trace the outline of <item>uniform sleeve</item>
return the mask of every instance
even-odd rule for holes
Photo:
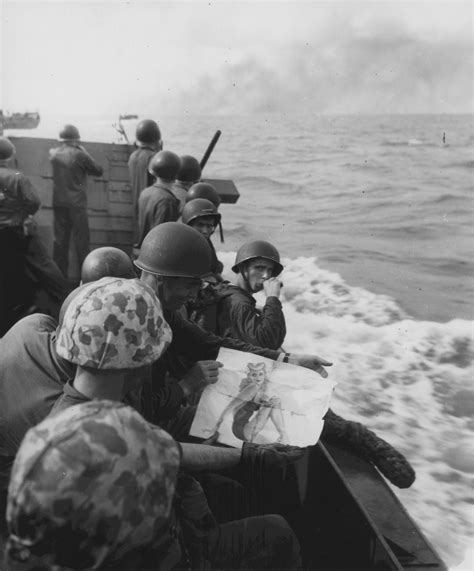
[[[102,176],[103,172],[103,168],[88,154],[83,148],[80,157],[80,162],[81,166],[86,173],[90,175]]]
[[[239,339],[251,344],[276,350],[283,344],[286,333],[286,326],[281,303],[279,299],[273,296],[267,298],[262,314],[261,314],[251,302],[240,298],[231,301],[230,310],[230,317],[233,328]]]
[[[23,207],[26,214],[31,215],[37,212],[41,204],[39,196],[36,190],[28,178],[23,175],[20,175],[18,186],[20,197],[23,203]]]
[[[184,319],[177,312],[173,312],[169,317],[167,314],[166,318],[173,331],[173,344],[176,344],[177,352],[195,361],[210,359],[216,359],[220,347],[224,347],[263,356],[273,360],[277,359],[280,351],[263,348],[232,338],[224,338],[214,335],[203,330],[197,325],[190,321]]]

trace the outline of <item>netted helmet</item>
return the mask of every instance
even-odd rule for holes
[[[104,277],[117,277],[131,279],[135,278],[136,274],[132,260],[123,250],[113,247],[102,247],[92,250],[86,257],[82,265],[81,272],[81,279],[82,283],[86,283],[99,280]]]
[[[184,155],[180,157],[181,161],[181,165],[176,178],[178,181],[187,182],[196,182],[200,180],[201,176],[201,169],[200,165],[198,161],[195,157],[188,155]]]
[[[154,145],[158,143],[161,139],[161,133],[158,124],[154,120],[148,119],[144,119],[138,123],[135,134],[136,140],[142,143],[150,145]]]
[[[15,147],[8,138],[4,137],[0,137],[0,160],[6,160],[12,157],[15,153]]]
[[[235,263],[231,270],[235,273],[238,273],[240,264],[247,261],[258,258],[263,258],[272,261],[274,264],[274,269],[273,276],[277,276],[282,272],[283,268],[282,264],[280,262],[280,256],[278,251],[271,243],[261,240],[244,243],[239,249],[236,255]]]
[[[190,201],[197,198],[203,198],[209,200],[218,208],[221,202],[220,198],[215,187],[211,184],[206,182],[200,182],[193,185],[189,190],[186,198],[186,202]]]
[[[200,217],[213,217],[216,225],[221,221],[221,214],[217,212],[217,209],[211,201],[204,199],[195,199],[186,203],[186,204],[182,212],[182,221],[188,225],[194,220]]]
[[[59,356],[74,364],[95,369],[132,369],[148,365],[157,360],[170,344],[172,337],[171,329],[163,317],[161,305],[153,290],[137,279],[127,279],[106,277],[82,286],[81,290],[71,299],[64,314],[58,332],[56,344],[56,351]]]
[[[171,151],[162,150],[155,154],[150,160],[148,170],[154,176],[166,180],[175,180],[181,164],[179,156]]]
[[[59,134],[59,139],[66,141],[71,140],[71,141],[76,140],[80,140],[80,135],[78,130],[76,126],[70,124],[66,124],[61,130]]]
[[[120,402],[105,400],[94,400],[67,409],[45,420],[27,432],[18,451],[12,470],[7,505],[7,519],[10,536],[7,545],[8,560],[26,563],[42,562],[38,569],[99,569],[121,560],[131,551],[160,544],[168,529],[180,458],[179,447],[168,433],[149,423],[136,411]]]
[[[201,278],[210,273],[211,257],[210,248],[206,240],[197,230],[178,222],[167,222],[158,225],[151,229],[144,239],[138,257],[134,264],[140,269],[156,275],[176,277]]]

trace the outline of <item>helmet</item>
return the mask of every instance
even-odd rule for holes
[[[278,251],[271,243],[264,241],[254,241],[243,244],[240,248],[237,253],[234,266],[231,268],[234,273],[239,273],[239,265],[243,262],[257,258],[264,258],[272,261],[275,265],[274,276],[278,276],[282,272],[283,268],[282,264],[280,262],[280,256]]]
[[[181,162],[181,166],[177,175],[177,180],[184,182],[195,182],[200,180],[201,176],[201,168],[196,158],[188,155],[180,156]]]
[[[175,180],[181,165],[180,157],[171,151],[162,150],[155,154],[150,160],[148,169],[150,173],[156,177],[167,180]]]
[[[135,134],[136,140],[142,143],[152,145],[158,143],[161,139],[161,133],[157,123],[153,120],[149,119],[144,119],[138,123]]]
[[[207,241],[197,230],[178,222],[167,222],[158,225],[151,229],[144,239],[141,247],[139,256],[135,263],[137,267],[144,271],[157,275],[175,277],[201,278],[209,273],[211,262],[211,253]]]
[[[119,563],[133,550],[143,547],[158,548],[169,534],[170,517],[180,459],[178,446],[171,436],[159,427],[149,424],[137,411],[120,402],[108,400],[94,400],[68,408],[45,420],[27,432],[17,453],[11,476],[11,486],[7,506],[7,516],[10,535],[7,546],[9,560],[29,563],[28,568],[66,569],[98,569],[109,563]]]
[[[204,198],[211,201],[217,209],[222,201],[221,200],[215,188],[212,184],[204,182],[200,182],[195,184],[189,189],[188,194],[186,198],[186,202],[190,201],[197,198]]]
[[[132,260],[124,251],[114,247],[102,247],[92,250],[86,257],[82,265],[81,272],[81,277],[82,283],[86,283],[99,280],[104,277],[117,277],[131,279],[137,277]]]
[[[59,134],[59,139],[67,141],[68,140],[78,140],[80,139],[80,135],[78,130],[75,126],[70,124],[66,124],[61,130]]]
[[[0,137],[0,160],[6,160],[12,157],[15,153],[15,147],[11,142],[10,140],[5,137]]]
[[[187,202],[182,212],[182,222],[188,225],[197,218],[205,216],[213,216],[215,220],[216,226],[221,219],[221,214],[217,212],[217,209],[211,201],[202,198],[198,198]]]
[[[66,360],[77,365],[98,369],[133,369],[150,364],[157,360],[166,349],[172,338],[170,327],[164,319],[160,302],[151,289],[137,279],[130,280],[111,277],[105,277],[100,280],[84,285],[78,294],[70,300],[57,335],[56,348],[57,354]]]

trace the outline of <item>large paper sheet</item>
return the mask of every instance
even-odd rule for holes
[[[240,448],[245,441],[263,444],[276,442],[304,447],[317,443],[324,424],[323,417],[328,410],[335,383],[306,368],[271,360],[254,354],[221,348],[217,360],[223,363],[224,367],[219,370],[219,379],[215,384],[207,386],[202,394],[190,432],[192,436],[207,438],[217,435],[218,442]]]

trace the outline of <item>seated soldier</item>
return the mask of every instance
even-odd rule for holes
[[[179,563],[182,555],[176,532],[177,521],[173,509],[173,504],[180,459],[179,445],[164,431],[146,422],[139,413],[124,404],[107,400],[95,400],[69,409],[47,419],[28,431],[18,452],[12,473],[7,506],[8,538],[5,557],[5,571],[21,569],[84,569],[143,570],[170,569]]]
[[[24,318],[15,324],[0,341],[0,412],[0,490],[6,487],[12,462],[21,441],[27,430],[45,418],[63,391],[64,383],[74,375],[75,367],[57,355],[55,344],[58,324],[51,316],[37,313]],[[81,272],[82,282],[87,283],[109,275],[127,278],[136,276],[132,261],[124,252],[116,248],[99,248],[89,253],[84,261]],[[62,305],[59,320],[60,326],[66,308],[78,290],[75,290]]]

